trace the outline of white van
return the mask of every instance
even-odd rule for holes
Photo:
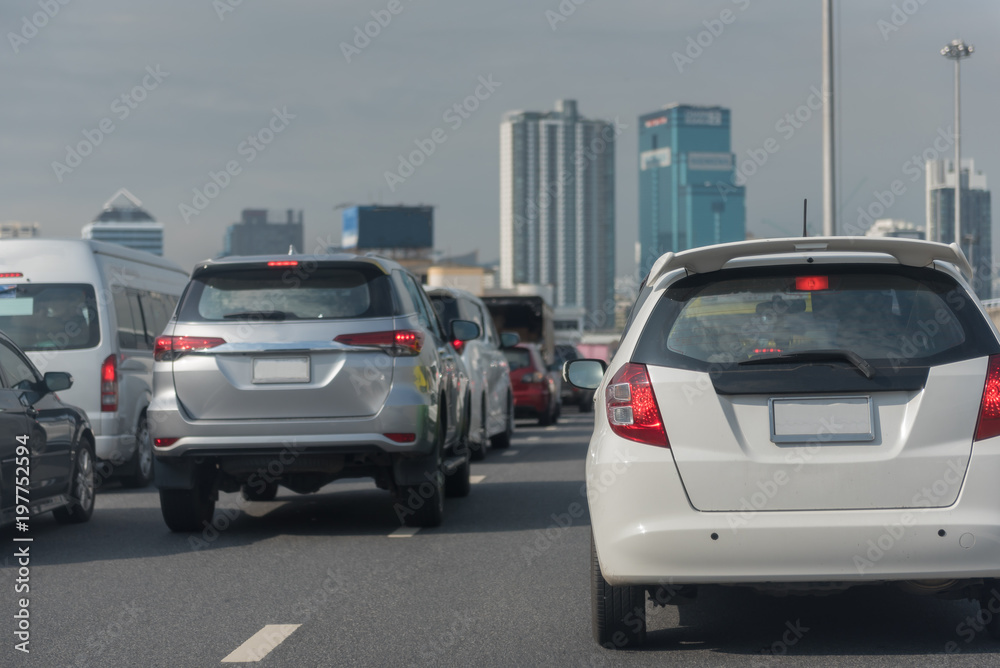
[[[86,410],[96,438],[99,480],[114,475],[126,486],[143,487],[152,479],[152,446],[145,414],[151,395],[154,339],[162,332],[187,281],[187,274],[178,265],[154,255],[113,244],[89,240],[37,239],[7,239],[0,241],[0,329],[16,342],[41,371],[68,371],[74,378],[73,388],[59,392],[61,400]]]

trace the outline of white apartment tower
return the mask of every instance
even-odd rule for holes
[[[518,284],[553,285],[555,307],[585,308],[589,330],[614,326],[614,161],[616,130],[611,122],[580,118],[574,100],[559,100],[554,112],[507,112],[501,124],[500,193],[500,288],[513,288]]]

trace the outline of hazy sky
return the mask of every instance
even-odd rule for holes
[[[820,80],[820,0],[711,0],[666,2],[591,0],[506,0],[502,2],[391,0],[332,2],[328,0],[2,0],[0,143],[0,220],[38,221],[44,236],[75,236],[118,188],[127,187],[166,228],[166,255],[186,267],[221,250],[223,233],[244,208],[304,209],[308,251],[339,240],[341,203],[434,204],[437,247],[456,254],[479,248],[483,260],[498,258],[498,140],[501,115],[510,109],[549,110],[558,98],[575,98],[584,116],[621,121],[628,126],[617,145],[617,274],[632,272],[637,225],[637,116],[672,102],[725,105],[733,110],[733,148],[741,162],[772,137],[780,148],[747,181],[748,228],[758,235],[785,236],[800,230],[802,198],[809,197],[813,229],[821,225],[821,118],[816,112],[791,133],[780,121],[806,103]],[[976,54],[963,64],[963,150],[989,178],[1000,178],[1000,136],[998,132],[1000,44],[994,44],[1000,11],[997,0],[855,0],[838,2],[840,191],[842,222],[858,221],[858,207],[868,207],[898,179],[905,191],[884,214],[924,224],[924,180],[906,162],[935,147],[935,138],[953,127],[953,68],[937,51],[956,36],[976,45]],[[439,127],[446,138],[414,173],[390,188],[384,175]],[[447,111],[478,90],[483,99],[466,119]],[[367,42],[355,36],[378,17],[385,23]],[[97,144],[88,156],[66,156],[79,143]],[[213,172],[226,187],[204,189]]]

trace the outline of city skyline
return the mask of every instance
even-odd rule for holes
[[[114,2],[70,3],[23,44],[22,27],[39,8],[35,1],[13,0],[0,6],[0,25],[19,38],[0,51],[14,103],[0,109],[6,159],[0,169],[5,220],[38,221],[45,237],[75,237],[107,193],[122,185],[139,194],[166,228],[166,255],[186,267],[219,251],[225,228],[247,207],[279,209],[290,205],[307,211],[306,245],[335,245],[340,236],[338,202],[434,203],[441,250],[450,255],[480,249],[482,261],[498,259],[496,126],[506,110],[544,108],[560,97],[576,99],[590,117],[614,119],[627,126],[618,140],[616,186],[616,274],[630,274],[638,232],[637,116],[675,100],[701,105],[720,105],[733,110],[732,150],[747,181],[747,229],[759,237],[800,234],[802,198],[809,198],[811,230],[821,226],[820,99],[819,7],[809,3],[774,5],[724,0],[670,7],[641,3],[616,6],[588,3],[564,17],[553,7],[517,0],[500,7],[408,6],[362,48],[353,44],[376,8],[301,1],[274,6],[242,5],[220,16],[213,7]],[[951,157],[953,146],[933,155],[953,124],[953,70],[938,50],[957,35],[977,46],[976,55],[963,65],[963,151],[986,173],[1000,169],[1000,135],[991,131],[999,93],[989,84],[1000,58],[987,37],[1000,16],[1000,6],[984,0],[923,4],[912,14],[894,12],[892,0],[838,5],[837,70],[839,117],[839,227],[855,225],[897,178],[906,190],[883,215],[920,221],[924,213],[923,169],[926,159]],[[754,161],[769,138],[779,150]],[[175,35],[186,34],[189,47],[178,51]],[[408,174],[390,184],[385,173]]]

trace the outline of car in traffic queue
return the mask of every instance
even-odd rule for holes
[[[218,491],[240,491],[250,500],[273,500],[280,485],[298,493],[310,493],[341,477],[369,477],[396,496],[395,512],[403,525],[431,527],[442,522],[445,495],[463,497],[470,491],[467,409],[468,380],[451,342],[472,340],[480,334],[477,324],[457,319],[445,332],[417,278],[398,264],[382,258],[342,254],[235,257],[206,261],[196,266],[177,310],[155,347],[154,394],[150,410],[161,511],[173,531],[195,531],[211,520]]]
[[[29,525],[22,519],[51,511],[57,522],[62,524],[87,522],[93,514],[96,494],[95,437],[84,410],[63,402],[56,392],[68,390],[74,384],[71,375],[65,372],[49,371],[43,375],[7,335],[0,333],[0,525],[17,523],[19,531],[27,531]]]
[[[581,413],[587,413],[593,410],[594,391],[578,387],[568,382],[563,382],[560,394],[562,405],[576,405]],[[553,366],[560,374],[566,362],[577,359],[583,359],[583,357],[575,346],[570,344],[556,344],[554,353],[555,359]]]
[[[488,445],[500,449],[509,447],[514,429],[514,400],[508,364],[503,349],[517,343],[516,335],[507,335],[506,340],[497,332],[489,311],[480,299],[468,291],[452,288],[428,288],[427,292],[443,325],[447,328],[456,320],[474,321],[480,328],[480,335],[468,341],[454,341],[453,345],[465,364],[470,380],[470,446],[473,461],[484,459]]]
[[[537,417],[539,425],[546,426],[554,424],[558,421],[561,411],[561,379],[545,365],[539,345],[532,343],[519,343],[503,350],[508,362],[510,371],[510,381],[513,389],[515,417]]]
[[[647,593],[654,604],[681,603],[695,597],[699,585],[738,585],[771,594],[836,592],[864,584],[893,585],[916,594],[980,601],[990,633],[997,637],[1000,572],[1000,362],[1000,337],[972,288],[973,269],[958,246],[906,239],[830,237],[747,241],[667,254],[657,260],[642,286],[618,351],[606,369],[600,360],[571,360],[563,370],[567,380],[597,390],[595,425],[587,456],[586,477],[592,530],[591,557],[592,624],[595,641],[607,647],[635,647],[645,640]]]

